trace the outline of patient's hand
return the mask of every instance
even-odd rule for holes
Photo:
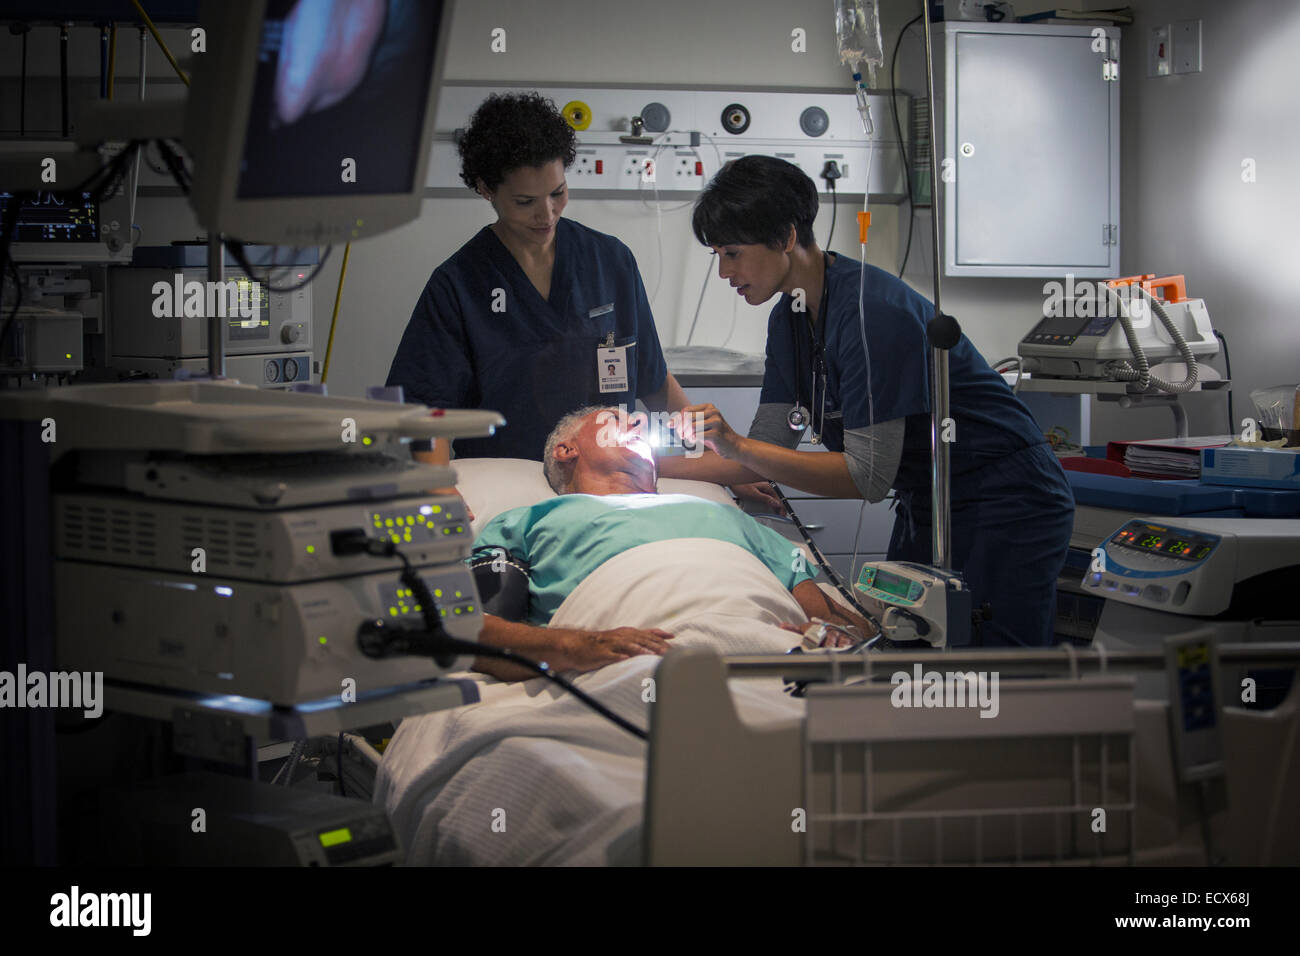
[[[753,483],[730,485],[730,489],[740,501],[755,503],[776,514],[783,516],[788,516],[786,511],[767,480]]]
[[[669,648],[668,642],[674,635],[659,629],[640,629],[629,627],[623,627],[612,630],[592,632],[573,631],[565,633],[560,645],[560,653],[551,659],[554,669],[587,672],[634,656],[665,653]]]

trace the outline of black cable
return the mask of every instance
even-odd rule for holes
[[[1232,377],[1228,344],[1224,335],[1215,328],[1214,334],[1222,343],[1224,356],[1225,372],[1229,382],[1227,391],[1228,401],[1228,414],[1229,424],[1227,434],[1233,436],[1236,432],[1236,422],[1234,410],[1233,391],[1231,382]],[[1300,422],[1295,426],[1300,429]]]
[[[100,99],[107,99],[108,92],[109,40],[107,27],[101,23],[100,28]]]
[[[149,154],[148,150],[146,147],[142,152],[142,158],[151,171],[159,175],[164,176],[170,175],[170,171],[164,166],[157,165]]]
[[[0,354],[3,354],[11,324],[22,305],[23,295],[20,270],[12,260],[10,250],[13,234],[16,229],[20,209],[28,194],[17,192],[10,194],[9,204],[6,208],[3,223],[0,223],[0,290],[2,290],[5,275],[13,274],[15,302],[0,331]]]
[[[27,37],[30,28],[26,23],[19,25],[11,25],[11,31],[21,30],[22,38],[20,91],[20,136],[25,136],[25,123],[26,87],[27,75]]]
[[[594,711],[641,740],[648,740],[648,734],[550,669],[548,663],[535,661],[510,651],[456,638],[447,633],[441,621],[436,602],[422,578],[414,569],[409,560],[393,542],[369,538],[359,531],[354,535],[340,535],[334,539],[335,554],[344,554],[362,552],[381,557],[396,557],[403,563],[402,582],[413,591],[420,603],[425,626],[420,640],[406,642],[400,653],[426,654],[442,667],[449,667],[458,655],[467,655],[495,658],[522,666],[555,683]],[[382,656],[385,651],[360,640],[361,651],[368,656]]]
[[[872,619],[870,614],[851,593],[831,564],[824,556],[775,481],[768,482],[811,551],[818,564],[826,573],[831,582],[845,599],[853,607],[865,618]]]
[[[902,38],[908,29],[922,19],[922,15],[918,15],[901,28],[895,43],[891,58],[891,94],[890,98],[892,118],[901,156],[907,191],[909,210],[908,231],[904,256],[897,276],[901,279],[905,271],[912,243],[915,208],[911,174],[897,111],[896,92],[893,86],[897,58]]]
[[[284,293],[296,291],[308,285],[316,279],[328,259],[333,245],[325,247],[318,263],[300,282],[287,286],[275,286],[270,281],[270,270],[280,265],[273,261],[267,265],[266,281],[261,283],[270,292]],[[254,268],[245,255],[242,242],[231,239],[224,239],[225,246],[231,255],[250,277],[254,277]]]
[[[68,25],[64,24],[61,28],[60,37],[60,67],[61,89],[62,119],[62,136],[66,139],[70,135],[69,112],[69,95],[68,52],[69,40]]]
[[[830,230],[827,238],[826,251],[830,251],[832,246],[838,206],[835,182],[834,178],[827,179],[827,187],[831,195],[832,215]]]
[[[190,194],[191,180],[178,151],[168,141],[160,139],[155,142],[167,165],[175,182],[186,196]],[[325,247],[318,263],[302,281],[286,286],[277,286],[270,282],[270,270],[282,265],[273,261],[267,265],[266,281],[260,284],[269,292],[286,293],[296,291],[305,287],[317,278],[332,252],[332,245]],[[252,280],[256,278],[254,268],[244,252],[243,244],[236,239],[223,237],[224,246],[231,256]]]

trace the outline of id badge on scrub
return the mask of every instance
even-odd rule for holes
[[[628,388],[627,355],[627,345],[616,347],[600,347],[597,351],[597,368],[600,394],[626,392]]]

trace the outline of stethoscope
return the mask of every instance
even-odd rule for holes
[[[794,328],[796,404],[787,415],[787,422],[792,431],[801,432],[811,424],[814,430],[809,443],[820,444],[825,424],[825,412],[828,378],[824,355],[825,334],[829,288],[827,278],[829,256],[823,252],[823,285],[816,323],[819,327],[817,337],[814,342],[812,393],[810,397],[812,403],[816,404],[819,378],[821,383],[820,414],[815,420],[801,398],[801,377],[800,370],[802,363],[800,344],[802,337],[802,328]],[[818,423],[822,431],[818,431]]]

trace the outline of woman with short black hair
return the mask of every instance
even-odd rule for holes
[[[794,165],[772,157],[748,156],[726,165],[704,190],[693,213],[693,232],[719,259],[719,273],[752,306],[780,297],[769,316],[765,373],[758,411],[746,437],[736,434],[712,405],[687,407],[707,447],[729,461],[702,458],[691,475],[730,484],[765,477],[816,494],[880,501],[894,488],[899,510],[889,548],[889,559],[931,563],[931,431],[926,326],[935,306],[896,277],[852,258],[821,251],[811,233],[819,202],[814,183]],[[993,616],[979,626],[976,643],[987,645],[1041,645],[1053,643],[1056,578],[1064,564],[1073,522],[1073,496],[1061,467],[1025,406],[964,336],[949,353],[951,425],[940,438],[951,445],[952,567],[963,573],[977,609],[987,603]],[[830,453],[796,451],[807,427]]]

